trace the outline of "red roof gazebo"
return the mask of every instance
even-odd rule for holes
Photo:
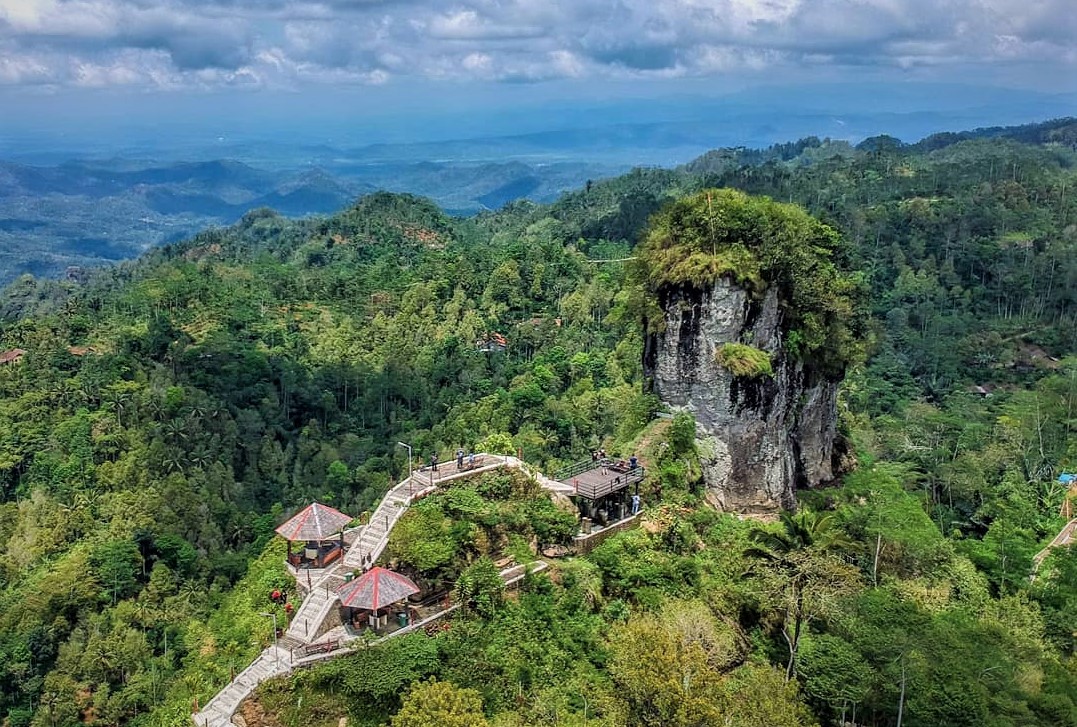
[[[355,579],[342,585],[337,591],[337,596],[344,608],[371,611],[371,625],[385,625],[386,616],[381,611],[421,591],[416,584],[404,575],[376,566]]]
[[[331,507],[318,503],[312,503],[276,529],[276,532],[288,541],[288,562],[295,567],[303,566],[317,568],[324,567],[343,554],[343,529],[353,518]],[[302,552],[293,554],[291,547],[292,542],[302,542],[306,544]]]

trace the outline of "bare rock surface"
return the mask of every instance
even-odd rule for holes
[[[773,288],[757,299],[725,277],[703,290],[689,286],[670,286],[659,292],[659,302],[664,315],[664,331],[648,334],[644,356],[645,373],[651,387],[671,409],[690,412],[697,420],[697,442],[709,499],[724,511],[763,512],[795,507],[795,488],[814,486],[833,478],[837,427],[837,381],[829,380],[789,354],[784,347],[783,309]],[[735,376],[719,363],[716,353],[726,343],[743,343],[769,353],[774,375]]]

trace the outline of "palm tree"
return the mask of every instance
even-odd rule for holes
[[[841,587],[851,574],[851,568],[835,562],[835,554],[852,547],[852,542],[838,526],[832,513],[820,514],[806,509],[794,514],[786,512],[781,513],[781,530],[756,527],[749,536],[755,545],[746,550],[746,555],[760,559],[776,577],[781,589],[785,612],[782,621],[782,634],[786,641],[789,652],[786,674],[787,681],[795,676],[797,655],[803,626],[814,614],[808,600],[809,592],[818,587]]]
[[[748,550],[749,555],[770,559],[806,548],[813,548],[826,552],[842,551],[851,547],[853,541],[838,527],[833,513],[820,514],[810,510],[803,509],[796,513],[783,512],[779,518],[783,529],[778,532],[763,528],[754,528],[750,537],[759,546]]]
[[[191,451],[189,455],[189,460],[192,465],[201,469],[206,467],[212,462],[213,458],[212,454],[206,446],[200,444]]]

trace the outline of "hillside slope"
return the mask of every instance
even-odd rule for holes
[[[840,428],[855,444],[860,468],[837,488],[797,493],[804,514],[767,529],[716,514],[702,504],[691,419],[675,418],[649,454],[644,526],[527,584],[518,600],[461,618],[445,636],[376,653],[294,685],[310,708],[336,693],[357,722],[386,720],[413,681],[431,675],[479,693],[488,716],[505,724],[676,722],[680,703],[686,724],[767,714],[768,725],[834,723],[854,706],[878,725],[893,725],[904,677],[904,725],[1077,725],[1074,676],[1075,555],[1057,548],[1031,584],[1032,557],[1060,528],[1058,472],[1075,463],[1077,236],[1074,154],[1063,146],[992,140],[965,140],[938,150],[810,144],[788,158],[702,170],[641,170],[570,193],[551,205],[519,203],[463,221],[418,197],[377,193],[326,219],[289,220],[265,210],[89,277],[83,284],[22,280],[4,294],[0,342],[0,443],[0,709],[11,725],[179,724],[264,645],[266,592],[290,584],[269,537],[282,516],[315,499],[359,516],[408,468],[403,440],[420,455],[509,446],[550,472],[600,447],[627,456],[658,406],[642,389],[643,339],[632,265],[588,261],[627,258],[655,209],[705,186],[730,186],[798,202],[839,230],[868,295],[872,318],[867,363],[853,370],[839,394]],[[456,568],[482,558],[490,538],[452,522],[483,511],[450,499],[444,518]],[[396,665],[392,692],[370,693],[361,677],[385,662]],[[477,345],[493,332],[506,336],[505,352],[485,352]],[[701,691],[684,691],[684,664],[690,664]]]

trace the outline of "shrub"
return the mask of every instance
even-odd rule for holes
[[[750,378],[762,376],[773,376],[773,370],[770,355],[764,351],[745,344],[735,343],[726,343],[717,349],[715,355],[716,362],[735,376]]]

